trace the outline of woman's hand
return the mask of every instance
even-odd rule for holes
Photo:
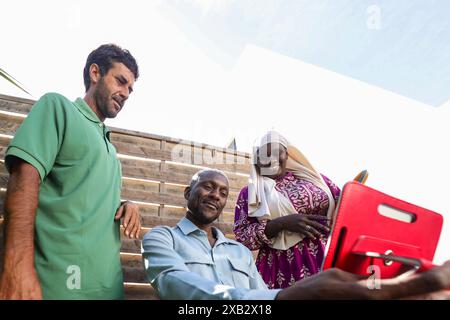
[[[272,238],[276,236],[280,231],[284,230],[294,232],[309,238],[314,239],[319,238],[326,233],[330,233],[330,228],[324,225],[324,221],[328,226],[328,219],[324,216],[320,215],[304,214],[292,214],[286,216],[280,217],[273,220],[268,221],[266,226],[265,233],[268,238]]]

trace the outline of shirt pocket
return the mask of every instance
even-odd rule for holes
[[[227,258],[231,267],[233,280],[235,288],[250,288],[250,279],[253,278],[250,271],[250,267],[247,264],[240,260],[227,257],[229,258]]]
[[[185,258],[185,264],[190,271],[201,275],[207,277],[214,277],[213,274],[214,264],[212,260],[202,256],[190,256]]]

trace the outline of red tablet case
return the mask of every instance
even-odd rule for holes
[[[381,278],[391,278],[404,272],[405,266],[398,262],[387,262],[381,259],[367,257],[361,254],[368,252],[372,252],[427,260],[432,261],[442,229],[443,219],[440,214],[392,197],[357,182],[349,182],[344,187],[339,201],[338,210],[327,246],[326,255],[323,265],[324,270],[329,268],[336,267],[353,273],[367,276],[370,272],[369,266],[374,265],[379,267]],[[414,217],[413,222],[404,222],[380,214],[378,210],[381,204],[408,213]]]

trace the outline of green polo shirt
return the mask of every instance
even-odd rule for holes
[[[108,130],[82,98],[72,102],[60,94],[48,93],[35,104],[19,129],[6,152],[5,163],[9,171],[11,156],[19,157],[34,166],[40,174],[41,182],[39,193],[39,201],[35,223],[35,264],[45,299],[123,299],[123,279],[120,260],[120,243],[119,222],[114,221],[114,215],[120,204],[121,178],[121,168],[114,146],[110,143]]]

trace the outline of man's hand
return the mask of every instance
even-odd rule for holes
[[[327,218],[321,215],[305,214],[297,214],[297,213],[273,219],[275,220],[268,221],[265,232],[268,238],[271,238],[277,235],[280,231],[285,230],[297,233],[304,236],[312,239],[319,238],[324,235],[330,232],[330,228],[324,225],[328,223]]]
[[[279,292],[276,298],[280,300],[305,299],[410,299],[450,299],[450,295],[444,290],[450,286],[450,260],[443,265],[426,272],[414,275],[404,279],[397,278],[393,279],[385,279],[381,280],[381,289],[369,289],[367,286],[367,281],[366,277],[352,274],[338,269],[330,269],[295,283],[294,285]]]
[[[115,216],[115,220],[119,220],[123,217],[122,224],[125,230],[124,231],[125,235],[131,238],[139,238],[141,226],[141,218],[139,212],[139,207],[135,203],[128,201],[122,203],[117,211]]]
[[[450,261],[447,261],[442,265],[422,273],[416,274],[404,279],[398,278],[382,280],[381,285],[384,292],[380,292],[383,299],[433,299],[433,300],[440,299],[444,299],[449,300],[450,298],[450,273]]]
[[[0,300],[42,300],[42,294],[40,284],[35,269],[32,267],[25,270],[18,270],[20,269],[17,265],[16,267],[8,270],[4,270],[4,271],[0,280]]]

